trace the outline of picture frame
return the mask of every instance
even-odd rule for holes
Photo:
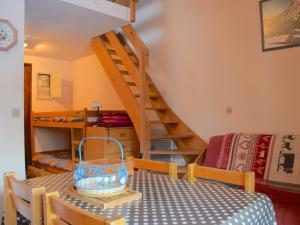
[[[43,73],[38,73],[37,76],[37,99],[41,99],[39,100],[46,99],[51,99],[51,74]]]
[[[300,46],[300,0],[260,0],[260,18],[261,22],[262,44],[262,51],[268,51],[289,48],[296,47]]]

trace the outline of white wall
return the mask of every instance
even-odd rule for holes
[[[295,48],[262,53],[261,47],[260,18],[259,11],[259,1],[247,1],[233,0],[229,1],[213,0],[168,0],[164,1],[156,0],[151,1],[142,0],[142,5],[138,12],[136,27],[144,40],[150,47],[151,64],[150,73],[162,94],[173,109],[190,127],[207,140],[210,136],[230,132],[255,132],[300,133],[300,107],[298,103],[300,96],[299,86],[300,80],[299,72],[300,66],[299,62],[300,48]],[[227,114],[224,109],[229,106],[233,108],[233,114]]]
[[[72,62],[73,78],[74,85],[73,92],[73,108],[76,110],[81,110],[84,108],[91,108],[92,103],[94,100],[103,105],[102,109],[118,110],[125,109],[121,102],[106,73],[102,65],[96,56],[97,55],[92,55],[77,60]]]
[[[25,55],[24,59],[25,63],[28,63],[32,64],[32,110],[35,112],[60,111],[67,110],[72,110],[73,106],[73,86],[72,65],[71,61],[60,60],[48,58]],[[48,100],[42,99],[37,99],[37,73],[41,73],[58,74],[62,80],[61,84],[62,96],[58,98],[53,98]]]
[[[24,63],[23,59],[24,21],[24,0],[0,0],[0,12],[1,18],[9,19],[16,28],[18,32],[18,44],[7,52],[0,52],[0,101],[0,150],[0,173],[2,177],[3,172],[15,171],[19,178],[24,178],[25,174],[24,137],[24,120],[23,91]],[[0,191],[1,195],[0,204],[0,217],[2,214],[3,194],[3,183],[1,178],[0,183]],[[11,114],[12,107],[20,110],[20,116],[13,118]]]

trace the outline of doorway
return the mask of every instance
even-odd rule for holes
[[[32,64],[24,64],[24,121],[25,141],[25,164],[26,168],[30,165],[31,165],[32,156],[31,145],[31,122],[32,102]]]

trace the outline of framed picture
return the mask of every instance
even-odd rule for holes
[[[50,88],[50,84],[51,78],[50,80],[51,75],[50,74],[38,73],[37,75],[38,83],[37,98],[40,99],[49,99],[51,97]]]
[[[300,0],[261,0],[260,3],[261,20],[262,32],[262,43],[263,51],[267,51],[272,50],[300,46]]]

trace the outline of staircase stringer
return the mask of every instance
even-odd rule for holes
[[[126,81],[111,57],[107,49],[104,45],[100,37],[92,38],[92,46],[97,56],[108,76],[113,86],[122,102],[128,113],[128,114],[134,125],[135,131],[140,139],[140,130],[139,105],[137,101],[132,94],[130,89],[127,85]]]
[[[201,150],[201,152],[198,157],[199,161],[204,155],[206,147],[207,149],[207,144],[203,139],[181,120],[179,116],[174,112],[161,95],[159,91],[156,87],[148,74],[147,75],[147,76],[151,84],[151,88],[156,92],[159,93],[160,97],[156,99],[150,99],[150,101],[153,105],[157,105],[166,107],[168,109],[164,112],[157,112],[158,115],[161,120],[167,120],[171,119],[179,122],[175,125],[169,124],[164,124],[164,126],[170,134],[182,134],[180,133],[188,134],[192,134],[193,136],[192,138],[179,140],[174,140],[176,144],[179,148],[183,150],[186,149],[197,149]],[[187,156],[185,157],[189,157],[191,156]]]
[[[142,86],[141,85],[141,78],[139,70],[130,58],[128,54],[125,50],[123,46],[120,41],[116,35],[113,31],[112,31],[105,34],[110,43],[117,53],[121,59],[122,62],[135,82],[138,87]]]

